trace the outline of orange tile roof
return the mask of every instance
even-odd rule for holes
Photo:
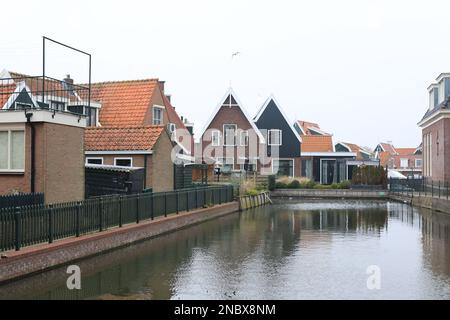
[[[318,129],[325,134],[329,134],[320,129],[320,126],[316,123],[301,120],[297,120],[297,124],[302,128],[306,136],[307,135],[311,135],[309,128],[314,128]]]
[[[380,143],[380,144],[384,150],[385,151],[390,153],[391,154],[396,154],[396,149],[392,144],[388,143]]]
[[[152,150],[156,142],[164,130],[164,126],[148,126],[144,127],[90,127],[85,129],[85,151],[145,151]]]
[[[121,127],[140,126],[144,125],[144,119],[151,102],[153,93],[158,84],[158,79],[148,79],[144,80],[136,80],[98,83],[93,83],[91,87],[91,99],[100,102],[102,105],[100,112],[99,120],[102,126],[117,126]]]
[[[380,161],[380,165],[384,167],[386,167],[386,166],[391,158],[391,154],[390,153],[386,151],[381,151],[378,156]]]
[[[302,152],[333,152],[333,146],[332,137],[329,135],[322,136],[320,135],[303,135],[302,138],[303,142],[301,146],[302,150]]]
[[[395,150],[397,151],[398,155],[405,156],[410,155],[414,155],[414,154],[416,150],[416,148],[396,148]]]
[[[17,87],[17,85],[13,83],[11,84],[0,85],[0,109],[3,108],[4,104],[8,101],[9,97],[13,94]]]

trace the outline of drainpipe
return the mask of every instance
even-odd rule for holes
[[[147,187],[146,178],[147,180],[147,166],[148,156],[146,153],[144,156],[144,189],[148,188]]]
[[[30,192],[33,193],[35,192],[35,128],[32,122],[31,123],[31,118],[33,115],[33,113],[26,113],[27,123],[28,123],[31,130],[31,163],[30,184]]]

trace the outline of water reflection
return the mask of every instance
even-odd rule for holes
[[[65,299],[237,299],[363,298],[450,298],[450,261],[449,216],[424,210],[418,210],[403,204],[372,201],[351,201],[313,202],[285,202],[228,216],[87,260],[79,263],[82,271],[82,291],[67,291],[65,268],[60,268],[1,287],[0,298]],[[375,292],[366,289],[366,267],[372,264],[380,265],[383,272],[383,290]]]

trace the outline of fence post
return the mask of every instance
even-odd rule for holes
[[[139,195],[140,194],[136,195],[136,223],[139,224],[140,222],[140,217],[139,208],[140,200]]]
[[[48,211],[49,217],[49,222],[48,220],[49,226],[49,243],[53,243],[54,238],[53,217],[54,219],[53,212],[53,205],[51,204],[50,203]]]
[[[151,206],[150,204],[151,210],[151,220],[154,220],[154,194],[152,190],[151,197]]]
[[[76,207],[76,237],[80,237],[80,222],[81,206],[81,202],[77,202]]]
[[[439,179],[438,184],[438,189],[439,187],[438,192],[438,196],[440,200],[441,194],[441,182]]]
[[[186,191],[186,211],[188,212],[190,211],[189,204],[189,191]]]
[[[167,193],[164,193],[164,216],[167,217]]]
[[[122,208],[122,195],[119,195],[118,203],[119,223],[119,224],[120,229],[123,225]]]
[[[179,214],[179,191],[176,190],[175,192],[176,194],[176,214]]]
[[[198,208],[198,190],[197,188],[193,189],[195,190],[195,208]]]
[[[98,212],[99,218],[99,231],[102,232],[103,230],[103,200],[101,197],[99,200]]]
[[[20,250],[21,246],[22,238],[21,229],[21,214],[20,207],[16,207],[15,212],[15,250],[18,251]]]

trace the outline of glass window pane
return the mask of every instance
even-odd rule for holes
[[[0,133],[0,169],[8,169],[8,132],[3,131],[1,132]]]
[[[24,164],[25,160],[24,157],[24,131],[12,131],[11,134],[11,169],[24,169]]]

